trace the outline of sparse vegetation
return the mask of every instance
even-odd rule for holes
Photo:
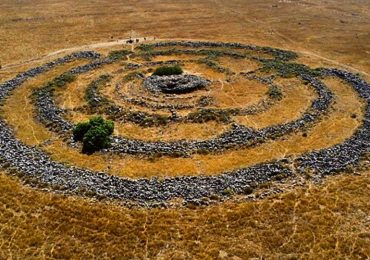
[[[159,255],[169,258],[180,258],[186,254],[192,258],[218,258],[220,250],[225,249],[228,255],[237,258],[263,258],[268,259],[286,255],[298,257],[302,255],[313,259],[346,258],[350,255],[354,258],[365,259],[369,256],[366,218],[369,213],[368,199],[370,195],[370,190],[367,185],[370,175],[368,171],[358,176],[348,175],[334,177],[321,185],[276,195],[273,199],[250,201],[235,204],[226,202],[209,207],[150,209],[127,208],[109,203],[88,201],[82,198],[73,198],[39,191],[22,186],[17,180],[0,173],[0,189],[2,193],[0,222],[3,230],[0,234],[0,258],[6,259],[9,255],[18,256],[23,259],[48,257],[53,258],[88,258],[92,255],[113,258],[154,258]],[[174,229],[184,239],[173,239]],[[165,244],[172,245],[169,250],[162,249]],[[210,199],[219,200],[219,196],[213,195]],[[143,243],[147,245],[146,250],[142,250]],[[194,235],[198,240],[192,242]]]
[[[163,126],[164,125],[168,124],[170,120],[169,117],[157,114],[149,114],[141,112],[127,112],[123,117],[127,120],[138,124],[143,127]]]
[[[73,131],[73,136],[75,141],[82,141],[83,145],[82,151],[85,153],[90,154],[101,149],[109,147],[110,141],[110,137],[112,134],[114,129],[114,125],[112,121],[106,120],[99,116],[96,116],[91,118],[88,122],[82,122],[77,124]]]
[[[263,199],[267,195],[259,192],[257,185],[240,191],[245,195],[253,193],[253,200],[225,201],[223,195],[211,195],[210,198],[218,202],[211,206],[155,208],[154,209],[127,207],[113,203],[47,192],[55,187],[47,187],[42,191],[23,185],[18,178],[13,177],[17,172],[11,167],[7,169],[0,158],[4,171],[11,171],[11,174],[0,170],[0,259],[50,258],[51,259],[98,258],[156,259],[211,258],[210,259],[369,259],[369,227],[366,221],[369,215],[369,170],[356,168],[356,175],[345,174],[328,178],[320,184],[292,188],[283,181],[274,191],[285,191]],[[315,4],[315,8],[302,8],[293,4],[256,3],[253,1],[241,1],[224,2],[220,11],[219,5],[205,10],[204,7],[211,3],[193,0],[189,17],[187,2],[159,3],[171,8],[155,10],[155,15],[150,15],[153,2],[145,0],[139,5],[132,3],[120,5],[112,1],[97,2],[76,1],[72,6],[63,1],[14,2],[3,4],[0,12],[4,26],[1,33],[4,50],[1,53],[1,82],[35,63],[44,63],[44,54],[106,40],[113,35],[115,40],[128,35],[129,28],[136,23],[139,33],[157,35],[162,38],[200,38],[232,42],[243,41],[306,51],[300,55],[298,61],[311,67],[344,65],[369,72],[369,59],[366,59],[366,49],[370,35],[366,20],[369,20],[369,13],[362,2],[328,0]],[[26,83],[10,97],[1,108],[1,114],[14,131],[15,137],[28,145],[46,151],[55,161],[92,170],[108,172],[109,174],[132,178],[162,177],[165,182],[168,177],[202,174],[209,176],[245,165],[281,158],[282,154],[293,154],[293,156],[344,142],[358,127],[365,110],[347,85],[341,89],[340,82],[333,82],[336,101],[333,110],[322,123],[303,133],[297,133],[284,139],[272,141],[268,146],[239,149],[220,155],[201,152],[190,158],[159,157],[154,160],[132,156],[117,157],[98,153],[88,156],[67,145],[34,118],[34,107],[28,98],[32,92],[30,90],[45,86],[45,82],[51,81],[49,87],[62,90],[75,75],[65,75],[54,82],[53,78],[64,71],[62,68]],[[284,100],[276,103],[270,112],[255,116],[245,116],[243,123],[258,127],[275,124],[275,118],[295,118],[301,114],[299,109],[311,104],[309,85],[302,87],[307,98],[283,88]],[[156,126],[139,130],[142,127],[123,120],[119,123],[123,133],[129,128],[136,138],[161,140],[164,138],[191,139],[189,132],[198,131],[175,124],[162,124],[167,117],[145,120],[145,125]],[[297,56],[294,52],[282,51],[265,46],[258,53],[264,55],[262,59],[276,59],[266,67],[266,72],[278,72],[284,78],[294,77],[302,72],[318,77],[318,71],[290,64]],[[66,95],[70,99],[60,99],[59,93],[55,95],[59,106],[66,106],[83,101],[84,90],[91,81],[78,79],[77,87]],[[148,46],[132,46],[141,49],[142,56],[130,56],[133,61],[151,60],[157,51],[149,43]],[[212,122],[212,124],[204,122],[206,138],[222,131],[228,125]],[[205,53],[207,65],[216,72],[220,53]],[[336,11],[339,3],[341,11],[347,11],[354,15],[346,17],[346,23],[338,20]],[[92,114],[73,111],[73,122],[85,120]],[[181,31],[169,22],[187,20]],[[280,92],[270,89],[266,93],[273,98],[281,98]],[[109,54],[113,59],[122,60],[126,55],[118,52]],[[217,99],[203,104],[218,107]],[[182,50],[167,53],[193,55]],[[297,22],[290,24],[288,29],[285,17]],[[208,111],[205,118],[219,118]],[[54,19],[50,12],[57,13],[62,19]],[[286,178],[278,174],[271,181]],[[37,180],[25,180],[31,187]],[[220,129],[214,132],[213,123],[215,123]],[[182,201],[172,201],[176,205],[182,205]],[[225,195],[234,195],[226,188]],[[250,9],[256,19],[250,19]],[[217,31],[210,24],[217,24]],[[83,125],[79,131],[85,132]],[[42,58],[27,62],[36,57]]]
[[[182,67],[181,69],[180,65],[175,65],[173,66],[163,66],[156,68],[157,69],[153,72],[153,76],[154,75],[158,76],[179,75],[183,73]]]
[[[127,50],[114,50],[116,51],[111,51],[108,56],[110,58],[114,60],[119,60],[124,58],[128,55],[132,53],[131,51]]]
[[[215,121],[219,122],[226,123],[230,121],[230,116],[227,112],[222,110],[206,109],[200,109],[195,112],[190,113],[187,118],[188,121],[199,123],[204,123],[210,121]]]
[[[108,83],[111,78],[111,76],[107,74],[106,74],[99,76],[97,80],[92,81],[87,88],[85,94],[85,99],[91,107],[95,107],[99,105],[100,106],[109,104],[109,101],[104,97],[100,95],[99,94],[99,88],[103,86]]]
[[[126,75],[123,77],[123,81],[126,82],[130,81],[138,77],[141,73],[136,71],[135,72],[131,72]]]
[[[298,56],[295,52],[286,50],[282,50],[273,48],[266,46],[267,47],[263,47],[260,49],[264,52],[269,53],[273,55],[276,61],[282,61],[286,62],[287,61],[296,59]]]
[[[76,75],[72,74],[73,73],[66,72],[56,77],[52,80],[47,83],[46,84],[44,87],[45,89],[54,90],[57,88],[60,88],[65,86],[69,83],[73,82],[76,78]]]
[[[277,86],[273,85],[271,86],[269,86],[267,93],[269,97],[275,99],[279,100],[283,97],[283,93],[281,91]]]
[[[147,54],[148,53],[152,52],[154,48],[153,45],[149,44],[141,44],[141,45],[137,47],[143,52]]]
[[[318,70],[314,70],[303,64],[301,64],[285,62],[277,60],[264,60],[263,63],[262,71],[267,72],[275,71],[279,77],[280,76],[286,78],[296,77],[301,75],[320,76],[321,74]]]
[[[220,66],[213,58],[212,56],[207,56],[207,57],[199,59],[198,58],[198,63],[207,65],[209,67],[216,71],[223,73],[225,73],[229,75],[233,73],[230,70],[230,69]]]

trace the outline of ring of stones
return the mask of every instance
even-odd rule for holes
[[[71,194],[76,194],[102,198],[108,198],[131,202],[141,206],[164,206],[173,198],[180,198],[187,202],[199,204],[207,204],[210,197],[216,195],[222,198],[227,198],[235,194],[242,194],[251,188],[251,182],[255,185],[271,181],[279,175],[279,179],[291,177],[309,171],[318,178],[337,173],[350,167],[357,166],[363,156],[370,151],[370,85],[358,76],[347,71],[335,69],[321,69],[321,75],[336,77],[344,81],[354,89],[366,104],[364,116],[362,123],[350,138],[341,143],[328,148],[309,152],[293,158],[289,157],[262,163],[249,167],[223,173],[217,176],[199,176],[167,178],[160,180],[155,178],[136,180],[107,175],[103,172],[97,172],[63,164],[55,161],[47,154],[38,148],[26,145],[16,138],[11,128],[4,120],[0,118],[0,167],[11,167],[20,178],[37,187],[42,187],[46,185],[53,190]],[[102,66],[107,63],[97,52],[83,52],[74,53],[19,74],[12,79],[0,84],[0,100],[1,104],[18,87],[28,80],[63,64],[79,59],[91,59],[95,62],[73,69],[78,73]],[[235,43],[185,42],[181,46],[231,46],[239,48],[256,49],[256,46]],[[275,49],[268,49],[279,56],[283,51]],[[295,165],[294,170],[290,165]]]

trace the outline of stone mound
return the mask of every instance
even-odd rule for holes
[[[153,75],[145,79],[144,84],[145,88],[152,92],[161,92],[167,94],[181,94],[193,92],[193,91],[207,87],[209,85],[210,81],[203,78],[199,76],[186,74],[178,75],[161,76]]]

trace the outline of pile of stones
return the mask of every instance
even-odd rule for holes
[[[142,85],[139,86],[132,81],[126,82],[125,80],[116,84],[115,89],[115,94],[122,99],[129,103],[140,106],[155,109],[155,110],[168,108],[169,109],[181,110],[184,109],[190,109],[196,106],[187,102],[188,101],[193,99],[197,97],[191,96],[186,96],[164,95],[159,95],[163,92],[151,92],[151,98],[142,96],[138,97],[137,95],[133,96],[132,94],[126,93],[122,91],[123,86],[131,88],[138,88]],[[157,97],[165,97],[168,101],[169,99],[178,101],[180,100],[186,102],[171,103],[160,101]],[[145,76],[139,73],[136,78],[140,80],[144,78]],[[202,98],[206,98],[208,96],[201,96],[199,99],[199,103]]]
[[[144,87],[148,90],[152,92],[158,93],[159,92],[167,94],[181,94],[193,92],[193,91],[205,88],[210,84],[210,81],[203,78],[199,76],[186,74],[182,74],[180,75],[176,75],[160,76],[154,75],[147,77],[144,81]]]
[[[46,87],[37,90],[33,93],[36,97],[35,103],[36,111],[36,117],[38,121],[43,123],[44,125],[48,125],[48,128],[62,135],[69,133],[74,126],[73,124],[65,119],[64,116],[66,114],[66,110],[57,107],[52,96],[52,91]]]
[[[170,103],[164,103],[157,99],[144,97],[134,97],[130,96],[126,93],[122,92],[122,86],[125,82],[120,82],[116,84],[115,90],[115,94],[122,99],[129,103],[156,110],[163,109],[179,110],[195,108],[202,108],[210,105],[214,103],[214,101],[212,97],[208,95],[203,95],[199,97],[187,96],[184,98],[180,95],[166,95],[165,97],[169,99],[173,98],[177,101],[182,101],[184,102]],[[222,112],[233,116],[248,115],[252,115],[264,112],[268,110],[280,100],[268,96],[261,100],[256,104],[242,108],[218,109],[214,108],[208,109],[212,112]],[[279,89],[280,88],[273,83],[273,77],[265,77],[255,76],[256,71],[252,71],[247,74],[241,73],[241,75],[249,79],[257,80],[263,84]],[[193,122],[182,117],[177,117],[175,121],[169,119],[168,122]],[[103,98],[96,92],[95,94],[96,100],[102,100]],[[195,100],[196,98],[195,104],[188,104],[188,99]],[[131,82],[130,86],[133,88],[138,87],[137,85]],[[154,96],[160,92],[152,92]],[[112,101],[111,105],[115,106]]]
[[[286,61],[294,59],[297,57],[297,54],[291,51],[284,50],[268,47],[261,47],[254,45],[250,45],[238,43],[211,42],[197,41],[170,41],[166,42],[161,42],[155,43],[149,46],[156,47],[173,47],[177,46],[193,48],[200,48],[204,47],[209,48],[230,48],[247,50],[269,54],[278,59]],[[226,55],[230,55],[236,58],[240,57],[244,57],[246,56],[241,54],[235,53],[231,53],[225,52]],[[190,52],[191,54],[191,49]]]

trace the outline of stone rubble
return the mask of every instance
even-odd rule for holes
[[[260,164],[250,167],[228,172],[215,176],[197,176],[166,178],[160,180],[156,178],[134,180],[112,176],[102,172],[96,172],[66,165],[53,161],[49,155],[34,147],[28,146],[17,140],[12,131],[5,121],[0,118],[0,165],[16,171],[22,180],[29,181],[33,185],[39,187],[46,185],[55,191],[59,191],[70,194],[77,194],[100,198],[108,198],[131,201],[140,206],[165,206],[168,201],[174,198],[180,198],[198,205],[203,205],[209,203],[204,199],[216,195],[226,199],[234,194],[241,194],[248,192],[250,188],[262,183],[272,181],[279,176],[284,178],[308,171],[312,171],[312,174],[321,177],[338,172],[357,165],[364,154],[370,152],[370,85],[356,75],[346,71],[335,69],[327,69],[323,71],[329,76],[339,77],[349,83],[367,103],[366,111],[362,124],[353,135],[344,142],[332,147],[306,153],[296,158],[287,158]],[[73,60],[77,58],[98,58],[97,54],[90,52],[80,52],[54,61],[19,74],[13,79],[0,84],[0,103],[4,101],[11,91],[20,86],[27,80],[47,71],[56,66]],[[306,76],[301,76],[316,87],[321,96],[312,106],[313,110],[305,114],[301,120],[292,122],[280,127],[285,131],[301,125],[305,122],[313,122],[316,116],[327,109],[330,102],[331,96],[318,80]],[[241,138],[235,141],[243,143],[245,139],[251,138],[253,131],[235,126],[237,135]],[[270,127],[262,131],[266,134],[273,133],[277,127]],[[223,139],[223,145],[227,145],[230,137],[226,135]],[[168,149],[167,146],[160,149]],[[295,167],[297,172],[292,171]]]
[[[188,156],[194,153],[203,153],[220,152],[229,149],[258,145],[269,140],[274,139],[292,133],[305,130],[315,122],[319,121],[328,110],[332,102],[332,94],[328,88],[321,82],[317,79],[308,75],[301,75],[302,80],[308,83],[316,92],[318,96],[312,103],[309,109],[303,113],[301,117],[296,120],[282,124],[268,127],[259,130],[255,130],[244,126],[233,123],[231,128],[222,134],[211,139],[205,140],[183,140],[167,142],[156,141],[154,142],[129,139],[115,135],[112,139],[111,147],[102,152],[155,155],[155,154],[181,156]],[[41,89],[38,93],[36,105],[38,110],[39,120],[49,126],[49,129],[59,133],[67,134],[71,132],[74,125],[63,118],[64,111],[56,106],[50,92]],[[121,108],[118,107],[110,112],[119,114]],[[79,73],[82,69],[71,69],[75,74]],[[136,115],[139,121],[141,117],[140,113]],[[91,65],[90,70],[96,67]],[[173,120],[182,120],[178,117]],[[142,117],[147,116],[144,112]],[[112,104],[111,108],[115,107]]]
[[[298,119],[287,123],[274,126],[270,126],[259,130],[255,130],[241,125],[233,124],[231,129],[214,138],[206,140],[191,140],[164,142],[148,142],[137,140],[128,139],[123,137],[113,137],[113,141],[111,146],[107,151],[118,153],[141,154],[155,154],[174,155],[178,156],[181,155],[186,156],[190,154],[199,152],[203,153],[218,152],[228,149],[239,147],[253,146],[284,135],[295,132],[302,131],[316,122],[327,112],[332,102],[332,93],[327,89],[325,85],[318,80],[312,77],[306,75],[302,75],[303,80],[309,82],[318,94],[318,98],[313,101],[310,108]]]
[[[187,74],[178,75],[160,76],[154,75],[147,77],[144,81],[144,87],[150,91],[156,93],[160,92],[167,94],[180,94],[189,93],[206,87],[209,85],[210,81],[203,78],[199,76]]]

